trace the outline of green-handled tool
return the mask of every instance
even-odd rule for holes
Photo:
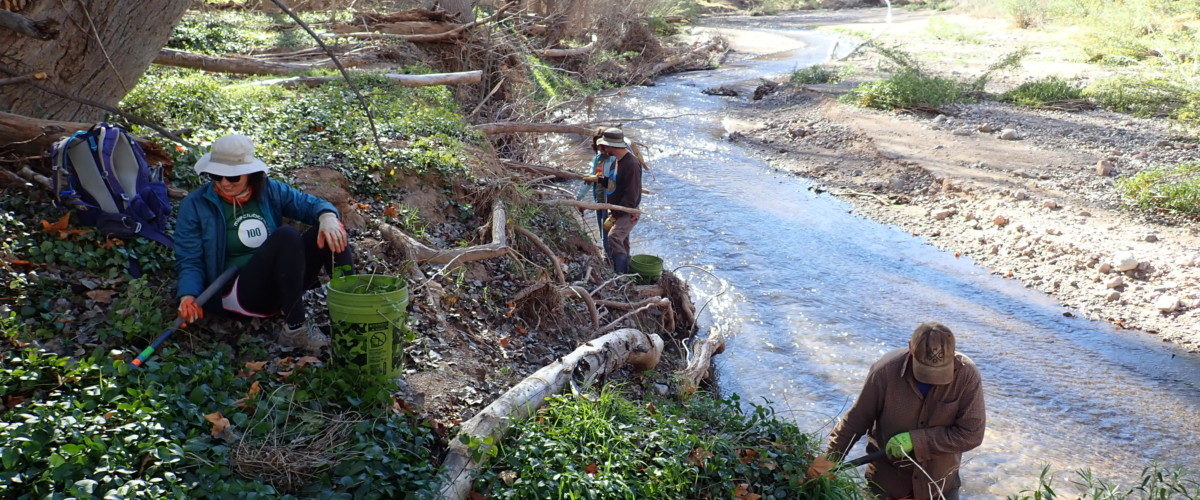
[[[135,367],[140,367],[161,345],[168,338],[184,323],[184,319],[181,317],[175,320],[174,324],[161,334],[146,348],[134,359],[129,363]],[[196,300],[195,303],[201,307],[219,291],[233,276],[237,274],[238,268],[235,266],[228,269],[218,276],[216,280],[207,287]]]

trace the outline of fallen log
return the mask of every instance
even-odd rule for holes
[[[660,298],[641,306],[623,315],[610,323],[601,329],[602,332],[606,332],[618,328],[621,322],[629,318],[654,307],[658,307],[663,308],[670,307],[670,301],[666,298]]]
[[[412,87],[443,85],[452,85],[476,83],[482,79],[482,70],[474,71],[417,75],[389,73],[381,74],[387,79],[403,86]],[[280,79],[264,80],[255,83],[261,85],[280,85],[290,88],[301,86],[312,87],[335,81],[343,80],[343,78],[334,76],[324,77],[317,77],[302,76]]]
[[[532,164],[502,159],[501,163],[507,167],[523,170],[545,176],[548,175],[563,179],[574,180],[583,180],[584,174],[567,171],[552,167]]]
[[[724,351],[725,336],[714,332],[707,337],[696,339],[691,346],[686,366],[677,372],[677,378],[681,384],[679,391],[684,394],[690,394],[695,392],[702,381],[708,377],[710,373],[712,356]]]
[[[270,61],[238,56],[211,56],[172,49],[163,48],[153,62],[162,65],[191,68],[209,72],[256,75],[285,75],[305,72],[313,69],[330,68],[335,66],[330,59],[324,59],[310,63],[294,63]],[[339,62],[348,67],[365,65],[378,60],[378,56],[370,53],[339,55]]]
[[[563,205],[592,210],[602,210],[619,211],[639,215],[646,213],[638,209],[611,204],[568,199],[552,199],[550,200],[542,200],[541,204],[559,205]]]
[[[487,135],[494,135],[520,133],[556,133],[581,135],[591,137],[595,132],[594,127],[580,125],[549,123],[511,122],[495,122],[476,125],[472,127]]]
[[[543,49],[535,51],[535,54],[543,58],[565,58],[586,55],[595,49],[596,45],[596,39],[594,36],[590,43],[582,47],[566,49]]]
[[[440,249],[431,247],[406,234],[399,229],[389,224],[381,224],[381,235],[393,246],[404,252],[418,262],[445,265],[482,260],[507,254],[510,250],[507,242],[506,213],[502,202],[497,201],[493,204],[491,225],[492,239],[491,243],[460,248],[446,249]]]
[[[53,143],[69,134],[90,128],[94,125],[90,123],[45,120],[0,111],[0,149],[23,154],[34,155],[45,154]],[[174,164],[172,157],[157,144],[144,138],[135,138],[146,154],[148,163],[152,165],[160,164],[170,166]]]
[[[437,497],[443,500],[462,500],[470,494],[473,471],[482,464],[472,459],[473,453],[481,457],[479,461],[485,461],[490,445],[483,441],[489,438],[499,440],[513,421],[529,417],[546,398],[562,391],[568,384],[587,385],[597,377],[617,369],[631,362],[638,362],[636,369],[645,370],[652,368],[661,355],[663,340],[657,335],[648,335],[635,329],[621,329],[585,343],[569,354],[553,362],[522,380],[461,426],[458,435],[464,436],[476,446],[474,450],[460,439],[450,440],[441,475],[442,484]]]

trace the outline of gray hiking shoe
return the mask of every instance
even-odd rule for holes
[[[324,347],[329,345],[330,339],[321,331],[317,325],[308,319],[301,327],[294,329],[290,329],[284,324],[278,334],[277,340],[280,345],[286,348],[297,348],[315,353]]]

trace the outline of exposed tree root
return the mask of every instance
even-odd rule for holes
[[[492,243],[462,248],[446,249],[439,249],[428,246],[389,224],[381,224],[381,231],[384,238],[394,247],[399,248],[418,262],[445,265],[482,260],[507,254],[510,250],[507,242],[506,225],[506,214],[502,201],[493,202],[491,223]]]

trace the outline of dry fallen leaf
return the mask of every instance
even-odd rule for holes
[[[516,329],[518,333],[523,335],[527,333],[527,328],[523,325],[518,325]]]
[[[593,475],[597,473],[598,471],[598,465],[595,463],[589,463],[585,468],[585,473]]]
[[[123,246],[124,241],[118,238],[110,238],[103,242],[98,244],[99,248],[111,249],[117,246]]]
[[[736,488],[733,495],[739,500],[757,500],[762,497],[760,495],[749,491],[749,485],[745,483],[739,483]]]
[[[738,452],[740,459],[743,463],[748,464],[758,459],[759,453],[755,450],[746,448],[744,449],[740,449]]]
[[[657,409],[655,405],[651,402],[648,402],[645,407],[648,413],[652,415],[656,415],[657,413]]]
[[[222,416],[221,412],[213,412],[215,413],[206,414],[204,418],[212,424],[210,431],[211,435],[215,438],[219,438],[226,434],[231,422],[226,418]]]
[[[41,221],[43,227],[43,231],[51,235],[55,236],[60,240],[64,240],[71,235],[80,235],[90,233],[91,229],[71,229],[68,227],[70,214],[66,213],[59,220],[52,224],[45,220]]]
[[[317,363],[321,363],[321,360],[319,358],[312,356],[305,356],[296,360],[296,367],[301,368],[309,364]]]
[[[85,293],[85,295],[97,303],[102,304],[111,304],[113,297],[117,292],[114,290],[101,290],[92,290]]]
[[[261,393],[261,387],[259,381],[254,381],[251,385],[248,392],[248,397],[253,397]]]
[[[281,371],[276,373],[276,375],[280,377],[280,379],[285,379],[290,376],[293,372],[289,370],[290,371]]]
[[[246,362],[244,365],[247,370],[254,371],[260,371],[264,369],[267,362],[265,361],[258,361],[256,362]]]
[[[510,342],[510,338],[508,337],[503,337],[499,339],[499,343],[501,348],[507,348]]]
[[[511,470],[507,470],[500,473],[499,476],[502,481],[504,481],[507,486],[511,486],[517,478],[516,472]]]
[[[822,455],[815,458],[810,465],[805,476],[811,479],[821,476],[830,476],[832,475],[828,472],[837,464],[827,459],[825,455]]]
[[[714,456],[711,452],[697,446],[689,456],[689,460],[698,467],[703,468],[705,460]]]
[[[395,204],[389,204],[384,208],[383,213],[386,217],[396,217],[398,214],[398,210]]]

